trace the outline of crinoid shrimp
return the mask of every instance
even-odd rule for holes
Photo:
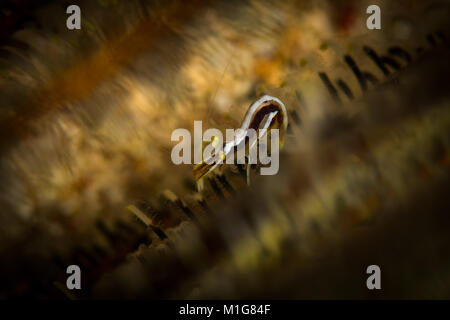
[[[280,99],[265,94],[264,96],[252,103],[247,111],[241,127],[234,132],[234,139],[227,141],[217,153],[208,157],[194,167],[193,171],[199,190],[203,189],[203,179],[208,175],[225,163],[228,164],[246,164],[246,168],[247,184],[250,185],[250,172],[251,164],[257,164],[256,155],[257,151],[261,152],[261,147],[266,147],[261,141],[267,141],[268,135],[272,139],[277,139],[276,147],[283,147],[284,139],[288,124],[288,117],[285,105]],[[261,154],[259,154],[259,160],[264,164],[268,164],[261,160]],[[278,157],[278,150],[270,150],[277,153]],[[212,144],[216,143],[213,140]]]

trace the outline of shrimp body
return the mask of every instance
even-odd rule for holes
[[[282,101],[275,97],[265,95],[250,105],[240,129],[236,130],[235,136],[233,140],[225,143],[222,151],[220,151],[218,159],[214,156],[210,156],[201,163],[195,166],[193,170],[194,175],[199,186],[202,185],[202,179],[215,170],[218,166],[223,164],[223,162],[230,163],[228,160],[236,156],[237,163],[242,163],[246,160],[241,157],[248,155],[244,152],[237,152],[248,147],[248,154],[256,147],[257,141],[273,129],[278,129],[280,132],[279,136],[281,147],[283,144],[284,136],[288,123],[288,118],[286,108]],[[247,164],[247,181],[249,184],[249,174],[250,164]]]

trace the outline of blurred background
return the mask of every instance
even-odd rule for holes
[[[153,298],[172,299],[268,298],[275,299],[444,299],[450,298],[449,173],[450,156],[449,63],[449,1],[388,0],[218,1],[168,1],[146,0],[48,1],[6,0],[0,6],[0,297],[46,299]],[[281,99],[289,112],[289,128],[280,157],[280,172],[274,176],[259,176],[259,168],[252,168],[250,186],[246,185],[245,166],[228,166],[207,178],[204,191],[198,192],[191,165],[174,165],[170,159],[172,130],[180,127],[192,131],[194,120],[203,120],[203,128],[239,128],[249,105],[266,93]],[[82,290],[66,290],[66,268],[74,263],[82,269]],[[366,268],[373,263],[381,268],[381,290],[366,289]],[[81,30],[68,30],[66,8],[74,3],[81,8]],[[368,30],[366,8],[374,3],[381,8],[381,30]]]

